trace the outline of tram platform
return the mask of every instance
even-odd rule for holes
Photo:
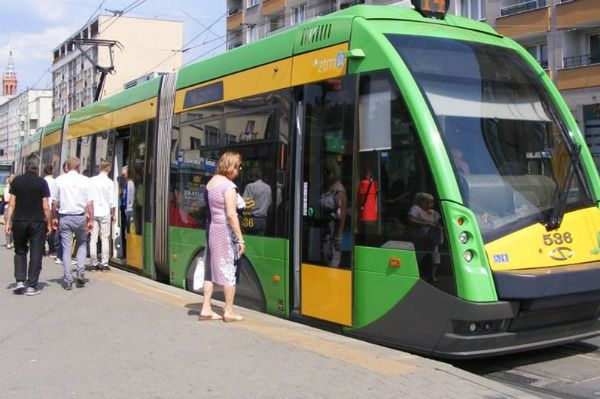
[[[0,278],[3,289],[0,301],[0,398],[33,398],[252,398],[458,398],[534,398],[530,394],[466,372],[448,364],[375,345],[245,309],[238,310],[247,319],[242,322],[198,321],[198,312],[203,297],[114,268],[107,272],[88,272],[86,287],[65,291],[61,285],[62,266],[54,263],[52,258],[45,258],[40,283],[43,293],[36,296],[13,295],[13,252],[2,246],[0,250]]]

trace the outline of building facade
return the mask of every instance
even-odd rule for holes
[[[171,21],[152,19],[135,18],[123,16],[99,16],[54,49],[51,69],[53,84],[53,119],[94,102],[96,93],[101,82],[101,68],[107,72],[104,84],[100,93],[100,98],[122,91],[125,84],[146,75],[154,73],[170,72],[177,69],[182,65],[183,23],[179,21]]]
[[[19,143],[31,134],[35,133],[36,129],[44,126],[52,120],[52,90],[43,90],[29,89],[9,99],[0,106],[0,148],[4,150],[0,158],[0,165],[12,165],[15,159],[15,151]]]
[[[289,0],[227,0],[227,49],[232,49],[247,43],[255,41],[305,21],[357,4],[381,4],[385,5],[397,2],[397,0]]]

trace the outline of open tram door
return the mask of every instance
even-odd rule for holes
[[[356,77],[343,77],[307,85],[304,90],[304,126],[301,132],[297,159],[302,163],[295,168],[303,174],[296,189],[298,202],[297,217],[299,227],[296,232],[300,239],[299,249],[296,254],[295,277],[300,279],[298,287],[300,314],[350,327],[353,323],[352,218],[353,201],[353,166],[356,83]]]
[[[145,161],[146,133],[146,124],[142,123],[137,125],[129,126],[117,130],[114,155],[115,177],[118,184],[118,226],[114,230],[113,242],[116,256],[113,260],[125,266],[141,271],[143,267],[143,217]]]

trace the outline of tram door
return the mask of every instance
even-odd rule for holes
[[[145,158],[146,136],[146,123],[140,123],[118,130],[115,149],[115,162],[116,176],[118,173],[119,201],[118,236],[115,240],[116,253],[118,260],[124,265],[141,270],[143,266],[143,225]]]
[[[300,300],[300,314],[345,325],[352,325],[352,240],[351,211],[354,196],[352,195],[354,110],[356,85],[354,77],[347,77],[316,84],[307,85],[305,89],[305,107],[301,196],[301,203]]]

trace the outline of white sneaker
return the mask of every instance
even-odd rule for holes
[[[34,296],[40,294],[41,294],[42,291],[40,289],[32,287],[28,287],[25,291],[25,295],[28,296]]]
[[[14,290],[12,290],[14,294],[22,294],[25,292],[26,288],[23,282],[19,281],[13,289]]]
[[[55,261],[55,264],[63,264],[62,260],[57,258]]]

